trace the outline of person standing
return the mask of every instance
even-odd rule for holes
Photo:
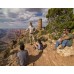
[[[29,31],[29,37],[30,43],[32,46],[34,39],[34,35],[35,29],[32,24],[32,22],[30,22],[30,24],[27,30]]]

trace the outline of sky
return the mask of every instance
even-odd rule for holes
[[[46,13],[47,15],[48,9],[46,8],[0,8],[0,28],[27,28],[29,26],[29,22],[32,21],[32,24],[36,27],[38,23],[38,19],[42,19],[43,26],[46,26],[47,24]]]

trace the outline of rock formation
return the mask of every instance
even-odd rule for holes
[[[42,19],[39,19],[38,22],[38,30],[41,30],[42,28]]]

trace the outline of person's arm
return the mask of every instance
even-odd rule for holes
[[[73,35],[68,35],[70,36],[65,36],[65,37],[61,39],[63,40],[67,40],[73,38]]]
[[[29,31],[29,27],[25,30],[28,31]]]
[[[65,37],[61,39],[63,40],[67,40],[71,38],[68,36]]]
[[[25,30],[28,31],[30,29],[28,28]]]
[[[36,42],[36,46],[37,45],[40,43]]]

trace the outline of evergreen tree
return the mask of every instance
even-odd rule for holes
[[[52,33],[54,31],[62,31],[64,27],[65,28],[71,28],[69,29],[74,30],[74,18],[73,9],[71,8],[52,8],[48,10],[48,15],[47,13],[46,17],[48,20],[48,25],[46,27],[47,30]]]

